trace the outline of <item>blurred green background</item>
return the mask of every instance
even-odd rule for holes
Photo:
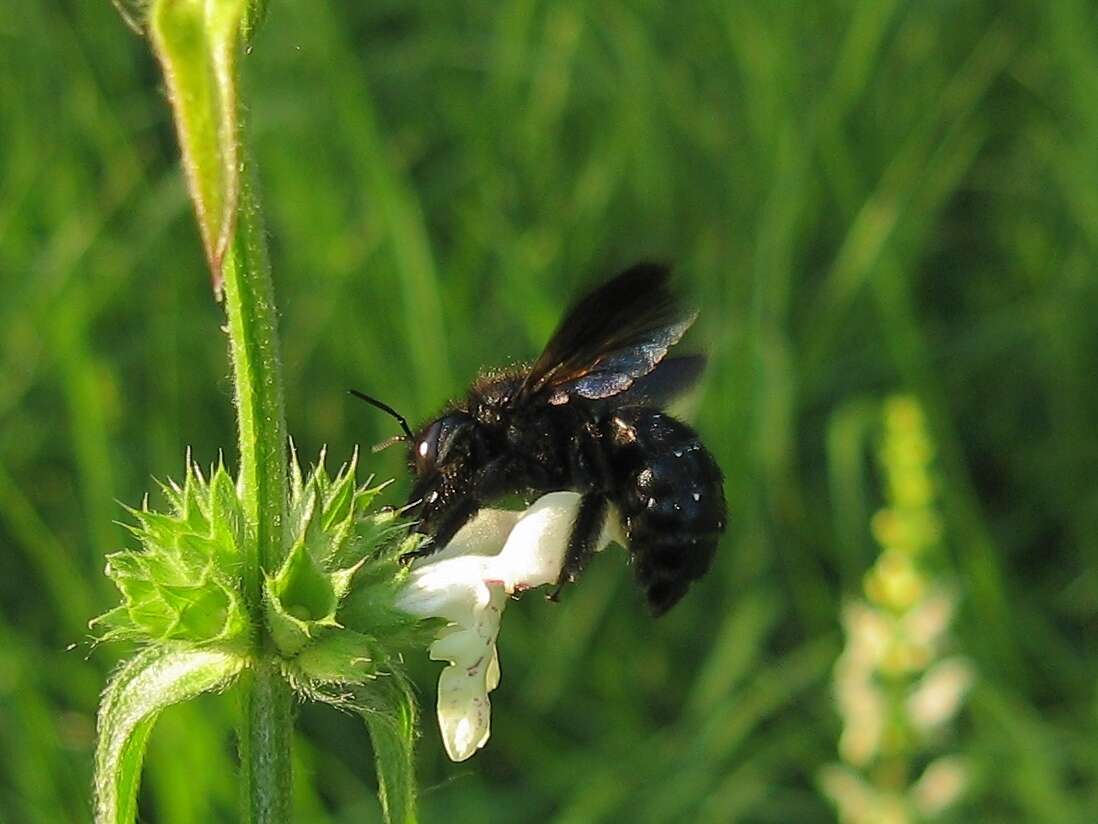
[[[835,812],[815,787],[818,768],[835,760],[839,724],[829,678],[842,642],[838,611],[878,552],[868,523],[882,496],[874,455],[879,401],[901,391],[922,402],[934,441],[945,550],[939,573],[962,594],[956,641],[980,675],[948,748],[969,758],[973,783],[956,821],[1098,821],[1098,483],[1098,283],[1098,7],[1085,0],[950,2],[689,3],[508,0],[448,3],[379,1],[347,4],[274,2],[246,66],[249,117],[268,214],[287,374],[289,425],[302,454],[342,457],[393,432],[392,422],[345,397],[347,386],[363,387],[420,420],[463,389],[479,367],[533,357],[574,291],[643,256],[672,260],[702,316],[687,345],[712,355],[694,419],[725,470],[732,522],[714,571],[665,620],[650,621],[618,553],[600,556],[558,607],[531,596],[509,607],[501,635],[502,675],[488,748],[464,765],[445,760],[432,714],[438,665],[412,661],[426,711],[419,758],[425,821],[829,821]],[[156,477],[181,476],[185,449],[206,464],[235,441],[222,312],[212,297],[157,66],[107,2],[13,2],[0,29],[0,821],[86,820],[98,690],[126,648],[87,645],[87,620],[116,601],[102,570],[105,554],[127,544],[119,502],[137,503]],[[151,738],[141,818],[159,822],[235,820],[231,700],[217,695],[166,712]],[[302,822],[378,820],[369,742],[361,723],[327,708],[305,707],[299,721],[296,801]],[[371,457],[370,470],[407,488],[397,453]]]

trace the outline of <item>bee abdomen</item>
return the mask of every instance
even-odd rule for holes
[[[617,486],[616,503],[621,513],[638,582],[655,614],[663,614],[685,594],[691,583],[704,575],[710,568],[726,518],[722,476],[713,458],[691,428],[654,409],[629,409],[616,412],[611,421],[615,444],[613,465]]]

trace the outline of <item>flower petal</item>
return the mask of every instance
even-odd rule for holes
[[[569,540],[582,496],[574,492],[563,491],[545,494],[526,510],[510,532],[502,549],[488,565],[494,580],[500,581],[509,593],[557,582],[567,550]],[[624,543],[618,526],[620,519],[610,512],[595,548],[599,552],[612,540]]]
[[[573,492],[557,492],[544,495],[523,513],[492,509],[482,510],[444,549],[417,562],[395,604],[399,609],[423,617],[442,617],[450,622],[430,647],[430,659],[449,661],[439,678],[437,712],[444,745],[451,760],[464,761],[485,745],[490,733],[490,703],[487,695],[500,683],[500,667],[495,644],[502,612],[510,593],[558,581],[581,496]],[[616,515],[611,514],[595,549],[602,549],[611,539],[623,542]]]
[[[523,513],[519,511],[496,509],[483,509],[453,537],[450,543],[433,554],[416,562],[414,568],[428,566],[449,558],[464,556],[493,556],[498,553]]]
[[[442,617],[452,622],[429,648],[430,659],[450,662],[439,678],[437,709],[440,729],[447,754],[453,761],[464,761],[486,743],[490,732],[490,705],[487,695],[499,683],[499,670],[495,647],[500,619],[507,596],[500,585],[489,586],[484,582],[486,557],[474,555],[448,558],[413,570],[409,583],[397,599],[397,606],[409,612],[426,617]]]
[[[451,557],[413,570],[404,589],[398,594],[395,604],[399,609],[421,617],[440,617],[464,627],[472,626],[474,612],[490,602],[491,594],[485,582],[486,572],[486,558],[479,556]]]
[[[493,587],[490,603],[479,612],[475,626],[449,633],[432,645],[430,655],[433,660],[447,660],[451,663],[440,675],[438,691],[437,710],[441,734],[448,756],[455,761],[465,761],[487,742],[490,732],[490,704],[488,694],[499,682],[499,671],[495,648],[495,640],[506,595],[499,587]]]

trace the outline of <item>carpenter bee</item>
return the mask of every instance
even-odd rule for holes
[[[582,298],[571,309],[532,366],[485,373],[474,382],[465,399],[452,404],[415,434],[396,410],[356,390],[352,393],[396,417],[405,433],[379,446],[406,440],[414,482],[407,508],[417,530],[433,539],[414,555],[428,555],[447,544],[482,506],[507,495],[536,495],[572,489],[582,495],[554,598],[564,583],[574,581],[590,557],[608,515],[620,518],[637,580],[654,615],[668,611],[709,568],[726,521],[722,472],[694,430],[660,409],[696,382],[705,363],[702,356],[665,357],[693,322],[697,314],[683,309],[672,294],[667,267],[643,262],[628,269]]]

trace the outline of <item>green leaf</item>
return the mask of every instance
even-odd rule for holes
[[[231,650],[211,647],[197,648],[186,644],[174,643],[147,648],[121,667],[112,678],[104,693],[98,717],[98,739],[95,762],[96,821],[100,824],[126,824],[135,820],[137,794],[145,745],[159,712],[171,705],[188,700],[204,692],[225,687],[243,668],[247,659]]]
[[[378,678],[356,691],[360,712],[367,726],[374,750],[377,773],[379,798],[387,824],[414,824],[418,819],[416,809],[416,786],[414,764],[414,749],[418,717],[418,707],[411,687],[403,677],[395,674]]]
[[[183,155],[184,166],[212,274],[215,292],[220,293],[222,262],[234,232],[240,188],[240,150],[237,123],[237,59],[240,49],[241,31],[249,5],[241,0],[155,0],[149,11],[148,22],[154,48],[163,68]]]

